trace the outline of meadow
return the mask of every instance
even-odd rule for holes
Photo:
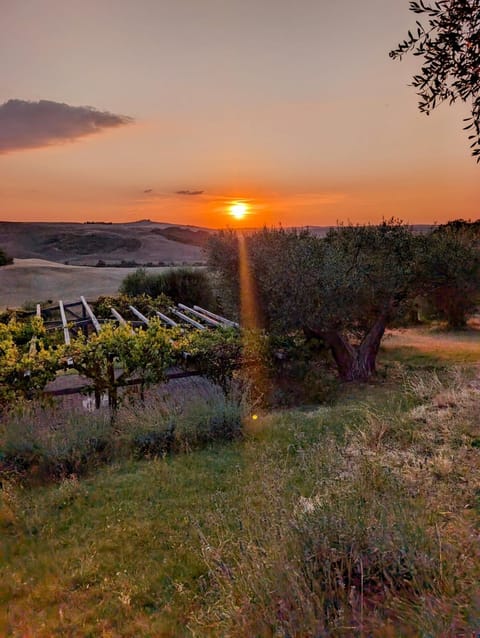
[[[229,441],[185,436],[177,454],[155,453],[140,458],[130,450],[82,476],[74,473],[52,483],[17,481],[4,476],[2,488],[2,634],[8,636],[283,636],[462,636],[478,630],[480,624],[478,531],[480,508],[478,487],[480,478],[478,404],[480,396],[478,331],[443,334],[433,331],[408,329],[387,338],[381,353],[378,380],[367,384],[343,386],[334,404],[255,413],[246,405],[232,419],[241,420],[244,436]],[[153,414],[145,409],[128,418],[142,427],[155,427]],[[201,412],[193,408],[190,418],[182,421],[186,433],[198,428]]]

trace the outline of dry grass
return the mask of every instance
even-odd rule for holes
[[[427,363],[438,362],[459,364],[468,363],[476,363],[480,361],[480,332],[476,323],[472,323],[471,327],[463,331],[446,331],[439,328],[435,329],[429,328],[413,328],[392,330],[388,332],[382,344],[383,349],[390,358],[399,359],[407,363]]]
[[[98,268],[83,266],[68,266],[63,264],[36,259],[15,259],[13,265],[2,267],[0,271],[0,311],[8,307],[13,308],[21,307],[25,302],[38,302],[50,299],[55,302],[61,299],[66,302],[73,301],[78,301],[81,295],[93,300],[101,295],[116,294],[124,278],[130,273],[134,272],[137,268],[122,268],[108,267]],[[157,267],[148,270],[153,273],[163,272],[169,268]]]
[[[457,370],[443,383],[436,374],[406,379],[404,398],[395,406],[364,404],[351,409],[344,440],[326,432],[317,444],[297,443],[294,465],[279,462],[282,454],[271,450],[252,464],[250,482],[244,484],[239,522],[233,529],[226,516],[215,516],[216,537],[203,537],[203,556],[209,570],[207,603],[192,618],[190,628],[194,636],[261,636],[464,636],[480,627],[480,551],[478,545],[480,468],[479,460],[480,425],[477,418],[480,395],[480,383]],[[326,426],[332,417],[331,411],[323,421]]]

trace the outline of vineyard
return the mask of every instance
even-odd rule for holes
[[[94,394],[97,409],[105,401],[114,411],[121,400],[121,390],[135,385],[142,397],[147,386],[174,378],[204,374],[225,386],[225,366],[205,365],[223,355],[228,357],[232,371],[239,359],[240,351],[239,324],[199,306],[190,307],[181,303],[175,306],[164,296],[154,300],[144,296],[133,299],[121,296],[116,298],[103,297],[91,304],[82,296],[78,302],[64,303],[61,299],[57,305],[43,307],[37,303],[35,311],[14,313],[0,325],[0,402],[5,407],[19,398],[33,399],[42,396],[81,393]]]

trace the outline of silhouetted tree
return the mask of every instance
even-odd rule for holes
[[[456,101],[471,102],[471,117],[466,120],[473,156],[480,162],[480,0],[439,0],[435,2],[419,1],[410,2],[410,11],[427,19],[427,25],[417,20],[414,31],[408,31],[408,37],[390,53],[390,57],[401,59],[408,51],[424,59],[420,74],[414,75],[412,85],[417,89],[420,111],[428,114],[442,102],[447,101],[451,104]]]

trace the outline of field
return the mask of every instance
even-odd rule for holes
[[[144,220],[144,221],[123,224],[101,223],[38,223],[0,222],[0,247],[11,257],[22,259],[39,259],[75,265],[94,265],[101,259],[108,265],[117,264],[123,260],[142,264],[163,262],[169,265],[174,264],[192,263],[204,260],[203,248],[209,235],[209,231],[192,227],[181,227]]]
[[[107,267],[97,268],[85,266],[73,266],[37,259],[15,259],[14,264],[0,268],[0,309],[21,307],[25,302],[43,302],[48,300],[57,301],[61,299],[66,302],[79,300],[80,294],[90,299],[94,299],[101,295],[116,294],[121,283],[128,273],[133,272],[137,268],[125,268]],[[149,268],[149,272],[153,273],[167,270],[166,267]]]
[[[244,440],[213,444],[181,454],[141,460],[124,459],[82,478],[73,475],[56,484],[32,487],[4,483],[1,519],[4,563],[1,594],[3,614],[0,633],[11,637],[88,636],[233,636],[378,636],[468,636],[480,630],[479,483],[480,479],[478,406],[480,398],[478,331],[448,335],[410,329],[391,334],[381,355],[381,381],[363,386],[345,385],[334,405],[246,416]]]

